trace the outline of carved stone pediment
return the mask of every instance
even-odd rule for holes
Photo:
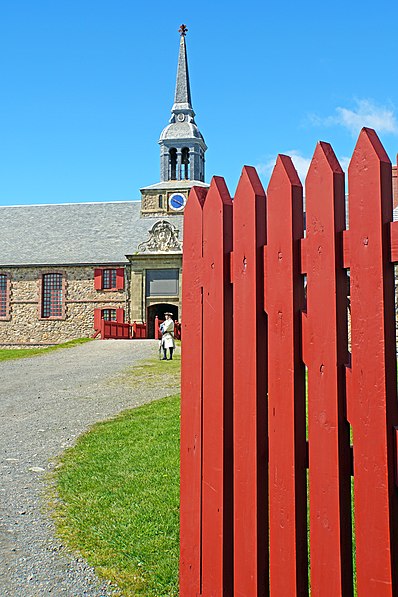
[[[179,229],[166,220],[158,220],[149,231],[149,239],[139,244],[138,249],[139,252],[178,252],[182,251],[182,243],[179,239]]]

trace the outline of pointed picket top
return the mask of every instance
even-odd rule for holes
[[[183,214],[191,213],[191,210],[202,209],[206,199],[208,189],[203,187],[193,186],[190,192],[189,197]]]
[[[392,167],[391,162],[379,138],[373,129],[363,128],[359,135],[348,170],[349,188],[350,223],[350,237],[355,227],[353,223],[363,219],[374,218],[377,212],[384,223],[392,221],[392,211],[393,207],[392,196]],[[359,210],[353,209],[356,204]]]
[[[288,155],[278,154],[276,162],[270,180],[268,187],[268,192],[275,185],[279,185],[279,179],[282,177],[286,177],[288,181],[292,186],[302,188],[302,184],[299,177],[292,160]]]
[[[204,206],[204,210],[208,210],[218,203],[221,205],[232,205],[232,200],[224,178],[219,176],[213,176],[210,186],[207,193],[207,197]]]
[[[248,193],[254,196],[260,196],[265,197],[265,192],[262,184],[260,180],[257,172],[255,168],[251,166],[244,166],[238,183],[234,199],[234,203],[238,202],[243,199],[243,200],[247,201],[246,197]]]
[[[317,173],[320,168],[325,169],[325,173],[329,171],[330,173],[340,175],[345,175],[331,145],[327,142],[319,141],[316,146],[314,153],[308,172],[306,180],[307,180]]]
[[[372,158],[379,162],[391,164],[391,162],[376,132],[372,129],[365,127],[361,129],[353,154],[349,167],[349,169],[362,162],[365,156],[367,160]]]

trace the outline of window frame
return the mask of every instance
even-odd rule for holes
[[[97,291],[110,292],[125,291],[125,267],[102,267],[100,268],[94,268],[94,289]],[[115,286],[110,288],[104,288],[104,271],[115,270]]]
[[[160,268],[147,268],[145,271],[145,298],[150,300],[151,299],[178,297],[180,292],[180,269],[177,267],[164,267]],[[149,278],[152,272],[164,272],[166,271],[171,272],[175,272],[175,276],[169,278],[170,282],[172,279],[175,283],[175,292],[171,293],[172,292],[165,293],[160,291],[154,294],[150,293],[151,282]]]
[[[0,321],[10,321],[11,319],[10,297],[11,291],[11,278],[10,273],[2,271],[0,271],[0,276],[5,276],[6,282],[6,290],[5,288],[6,296],[6,304],[5,315],[0,315]]]
[[[66,320],[66,290],[67,286],[66,281],[66,271],[53,270],[55,271],[45,271],[40,274],[39,285],[38,317],[39,320],[44,321],[49,321]],[[61,311],[61,315],[52,315],[47,317],[43,316],[44,298],[44,277],[47,275],[54,275],[54,274],[62,276],[62,281],[61,290],[62,294]]]
[[[103,319],[102,314],[103,316],[103,311],[108,310],[116,310],[116,323],[125,323],[126,312],[124,307],[113,305],[105,305],[100,307],[94,308],[94,320],[93,324],[95,332],[101,331],[101,322]]]
[[[117,322],[117,308],[115,307],[104,307],[106,308],[101,308],[101,318],[106,321],[110,321]],[[114,312],[114,319],[110,317],[109,318],[105,318],[104,314],[105,314],[106,311],[109,315],[112,312]]]

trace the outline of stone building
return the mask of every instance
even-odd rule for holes
[[[155,316],[171,310],[175,319],[181,319],[181,280],[183,213],[190,189],[194,186],[209,186],[204,182],[206,144],[195,122],[195,114],[192,107],[185,38],[186,28],[182,25],[178,62],[175,96],[169,123],[160,135],[160,182],[141,188],[141,201],[0,207],[0,346],[44,345],[58,343],[72,338],[93,336],[100,327],[101,319],[147,322],[149,337],[153,337]]]

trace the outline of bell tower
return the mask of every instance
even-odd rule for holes
[[[183,24],[179,29],[180,42],[174,102],[169,123],[162,131],[159,139],[160,151],[160,182],[156,184],[141,189],[141,214],[168,213],[181,213],[185,206],[189,191],[192,186],[208,186],[205,182],[205,153],[207,149],[206,143],[195,122],[195,113],[192,106],[186,44],[187,27]]]

